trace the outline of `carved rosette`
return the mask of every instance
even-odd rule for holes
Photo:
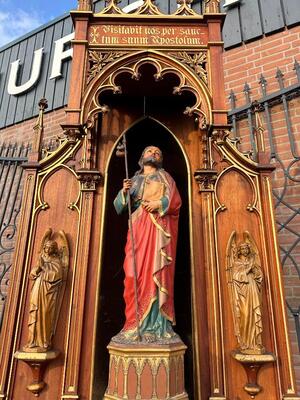
[[[92,170],[82,169],[77,171],[78,179],[81,183],[81,191],[86,192],[88,192],[95,191],[97,185],[103,182],[103,178],[101,173],[96,170]]]
[[[218,175],[217,171],[213,170],[205,169],[198,169],[194,174],[195,179],[199,186],[199,192],[210,192],[214,191],[215,182],[216,182]]]

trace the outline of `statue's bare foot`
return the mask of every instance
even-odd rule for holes
[[[143,335],[143,339],[148,343],[152,343],[156,341],[156,335],[151,333],[146,333]]]

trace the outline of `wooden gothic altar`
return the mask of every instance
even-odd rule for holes
[[[90,1],[79,1],[77,10],[71,12],[75,25],[74,53],[66,124],[62,126],[62,136],[57,149],[41,157],[41,146],[45,101],[40,101],[40,115],[34,130],[34,143],[29,162],[25,164],[25,188],[9,298],[0,339],[0,399],[29,400],[37,396],[42,400],[71,399],[93,400],[105,398],[143,399],[248,400],[293,400],[300,399],[296,392],[287,327],[281,270],[273,211],[270,176],[274,168],[267,164],[263,146],[260,142],[259,164],[240,153],[230,136],[224,95],[221,28],[224,15],[219,13],[219,0],[205,0],[205,14],[197,15],[190,6],[191,0],[178,0],[178,8],[173,15],[163,15],[152,0],[144,0],[144,4],[133,14],[124,14],[115,0],[109,0],[101,13],[93,14]],[[140,153],[147,144],[162,148],[165,167],[174,177],[183,201],[179,225],[175,283],[175,308],[178,332],[186,346],[184,368],[182,353],[158,355],[154,362],[146,347],[132,356],[117,352],[109,359],[107,344],[123,325],[122,264],[127,226],[126,216],[117,219],[111,203],[122,184],[124,165],[116,156],[116,149],[125,132],[128,139],[130,175],[135,172]],[[40,272],[48,268],[47,278]],[[185,393],[184,397],[177,396],[178,390]]]

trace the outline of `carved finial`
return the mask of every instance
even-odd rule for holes
[[[121,14],[123,13],[121,9],[121,8],[118,7],[118,2],[119,4],[120,0],[106,0],[106,7],[98,14]]]
[[[220,11],[220,0],[205,0],[204,11],[204,13],[219,13]]]
[[[92,9],[92,0],[78,0],[78,4],[77,9],[80,11],[91,11]]]
[[[174,14],[175,15],[197,15],[197,14],[191,7],[192,2],[193,4],[193,0],[177,0],[178,8]]]
[[[143,5],[138,8],[136,12],[136,14],[157,15],[162,15],[162,14],[158,8],[154,3],[155,0],[144,0],[144,1]]]
[[[45,111],[48,107],[48,103],[46,99],[42,98],[39,102],[38,104],[39,108],[39,115],[36,124],[33,128],[34,132],[34,136],[32,148],[32,152],[35,153],[40,153],[41,149],[41,145],[44,128],[43,119],[44,113]]]

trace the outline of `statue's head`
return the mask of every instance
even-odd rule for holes
[[[249,243],[245,242],[241,243],[240,244],[238,247],[238,252],[239,256],[240,254],[244,256],[248,256],[251,252],[251,249]]]
[[[56,241],[52,240],[49,240],[45,242],[43,249],[45,254],[50,255],[57,254],[58,252],[58,246]]]
[[[144,150],[139,161],[139,164],[142,169],[145,165],[150,165],[155,167],[158,168],[162,168],[163,157],[162,152],[158,147],[154,146],[147,146]]]

